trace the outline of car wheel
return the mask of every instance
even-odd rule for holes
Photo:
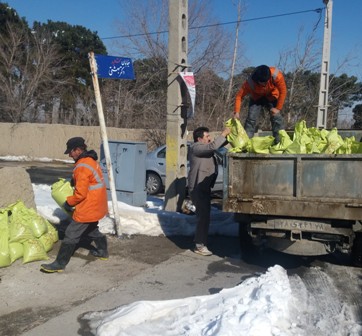
[[[151,172],[147,172],[146,175],[146,190],[148,194],[153,195],[160,193],[162,188],[162,182],[159,176],[155,173]]]

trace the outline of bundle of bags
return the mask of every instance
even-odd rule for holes
[[[10,265],[18,259],[23,258],[23,263],[26,263],[39,260],[48,260],[47,252],[53,248],[54,243],[58,241],[58,233],[51,223],[42,217],[32,208],[27,208],[21,200],[3,209],[0,209],[0,267],[5,267]]]
[[[336,127],[329,131],[324,129],[318,129],[314,127],[307,128],[305,120],[296,123],[292,139],[285,130],[279,131],[280,141],[278,144],[274,144],[274,136],[257,137],[249,138],[245,130],[238,119],[233,118],[226,121],[225,126],[231,128],[231,133],[226,137],[231,146],[229,151],[234,152],[242,152],[266,154],[355,154],[362,154],[362,142],[357,142],[353,136],[348,138],[342,138],[338,133]]]

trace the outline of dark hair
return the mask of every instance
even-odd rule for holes
[[[269,67],[265,65],[261,65],[257,67],[256,67],[251,77],[254,82],[260,82],[264,83],[268,81],[269,80],[271,76],[271,72]]]
[[[209,132],[209,129],[206,127],[199,127],[193,131],[193,136],[194,142],[197,142],[198,140],[198,138],[203,138],[205,132]]]

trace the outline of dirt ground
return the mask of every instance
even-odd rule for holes
[[[10,267],[0,268],[0,335],[19,335],[39,325],[74,306],[81,304],[100,293],[118,286],[123,282],[143,271],[166,260],[192,246],[192,237],[175,237],[171,239],[164,237],[134,236],[122,239],[108,235],[110,258],[106,261],[98,260],[89,254],[89,247],[84,246],[77,249],[64,272],[53,274],[47,274],[40,271],[40,264],[54,261],[61,242],[57,242],[48,254],[50,261],[37,261],[23,264],[21,259],[14,262]]]

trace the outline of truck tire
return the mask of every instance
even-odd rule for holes
[[[255,254],[256,250],[256,248],[252,242],[252,238],[249,234],[247,230],[247,228],[248,224],[244,222],[239,222],[239,240],[241,255],[243,259],[248,258]]]
[[[352,252],[352,264],[357,267],[362,267],[362,232],[357,232],[353,243]]]

